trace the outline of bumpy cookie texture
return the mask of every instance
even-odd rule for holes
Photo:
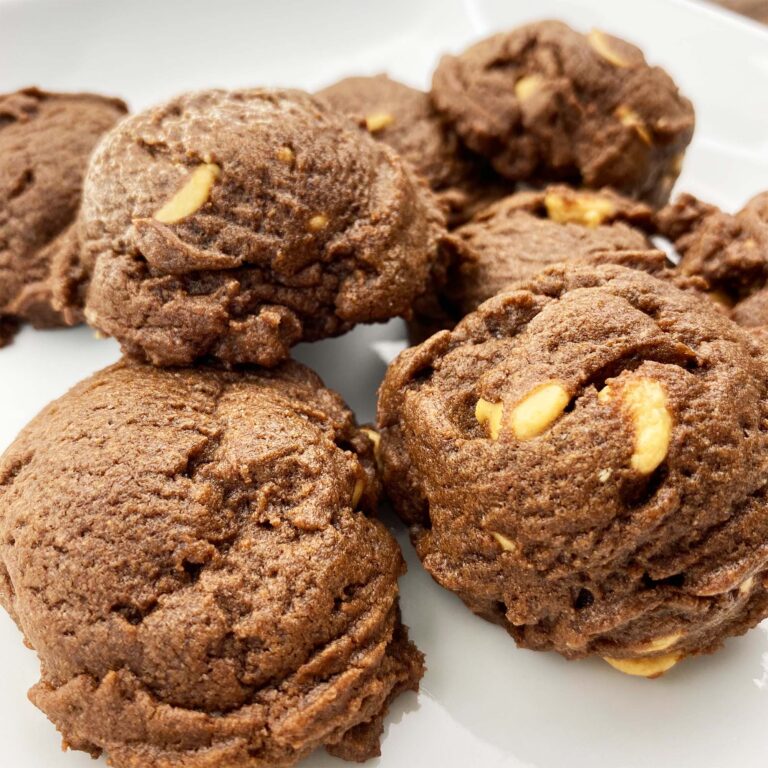
[[[763,192],[750,200],[743,209],[734,214],[727,213],[688,194],[684,194],[657,213],[657,228],[672,240],[681,255],[680,269],[682,273],[702,278],[709,286],[711,296],[729,310],[734,321],[761,334],[768,328],[768,192]]]
[[[768,330],[768,286],[757,291],[747,298],[737,303],[731,311],[731,318],[739,324],[747,328],[755,330],[761,329]]]
[[[67,745],[96,754],[103,750],[116,767],[199,768],[211,766],[289,766],[320,745],[353,760],[375,755],[388,702],[402,690],[417,688],[424,662],[399,621],[397,578],[405,569],[397,544],[383,525],[367,515],[375,509],[378,491],[371,443],[342,402],[307,369],[292,362],[269,372],[228,373],[204,368],[173,371],[124,362],[94,375],[45,409],[19,436],[0,461],[0,599],[41,659],[42,678],[29,695],[60,729]]]
[[[75,242],[73,225],[80,202],[82,184],[88,158],[100,136],[125,114],[127,107],[120,101],[89,94],[59,94],[29,88],[0,96],[0,346],[9,340],[19,321],[28,322],[39,328],[60,326],[78,318],[65,318],[53,305],[49,279],[52,262],[71,250]]]
[[[551,267],[517,289],[497,295],[463,320],[453,332],[444,331],[402,354],[389,369],[380,396],[381,455],[385,485],[400,515],[412,526],[412,537],[425,567],[439,583],[457,593],[474,612],[505,627],[521,647],[557,651],[571,659],[597,653],[630,673],[656,676],[684,656],[716,650],[725,637],[746,631],[768,614],[768,495],[768,359],[756,339],[701,300],[643,272],[612,265]]]
[[[453,266],[445,291],[446,300],[463,316],[514,282],[529,278],[546,267],[564,261],[608,262],[662,269],[668,265],[663,254],[653,247],[643,229],[650,225],[653,211],[644,204],[631,201],[607,190],[593,192],[557,185],[540,192],[522,192],[505,198],[476,216],[473,221],[456,230],[454,238],[446,245],[451,253]]]
[[[517,28],[479,42],[459,56],[444,56],[434,75],[432,95],[436,106],[450,122],[470,149],[490,159],[497,171],[512,180],[563,180],[592,188],[607,186],[654,204],[665,202],[680,171],[683,154],[693,135],[694,115],[691,103],[680,94],[674,82],[663,70],[648,65],[638,47],[596,30],[583,36],[561,22],[547,21]]]
[[[682,282],[663,252],[654,248],[646,232],[654,228],[653,210],[648,206],[607,190],[578,190],[562,185],[551,185],[543,190],[520,192],[505,198],[477,214],[472,221],[456,229],[441,250],[441,271],[435,270],[434,290],[424,296],[416,303],[414,315],[408,326],[411,340],[417,344],[439,330],[452,328],[458,321],[485,301],[518,281],[529,278],[548,266],[565,261],[594,264],[612,263],[643,270],[662,278]]]
[[[275,364],[286,357],[292,344],[339,334],[362,322],[380,321],[409,312],[412,299],[424,289],[444,221],[433,194],[392,149],[368,136],[322,102],[298,91],[247,90],[234,92],[211,91],[188,94],[126,120],[99,145],[86,180],[82,214],[86,271],[89,275],[85,316],[94,327],[118,339],[126,352],[160,365],[187,364],[205,356],[229,363]]]
[[[764,286],[768,280],[768,191],[754,197],[737,213],[729,214],[686,194],[658,213],[659,228],[674,240],[681,257],[680,267],[683,272],[703,277],[715,289],[721,290],[734,301],[741,300]]]
[[[511,185],[493,173],[484,159],[474,155],[464,148],[455,133],[435,109],[428,94],[393,80],[384,75],[369,77],[350,77],[333,84],[318,93],[335,108],[351,116],[371,135],[389,145],[410,162],[417,172],[425,178],[447,211],[450,224],[455,225],[467,220],[477,210],[510,191]]]

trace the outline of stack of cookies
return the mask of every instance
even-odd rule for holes
[[[0,97],[0,320],[6,343],[21,321],[39,326],[88,324],[119,341],[126,357],[43,409],[0,459],[0,600],[40,657],[43,675],[30,694],[72,747],[107,756],[116,767],[290,766],[319,746],[352,761],[376,755],[388,705],[401,691],[417,689],[425,664],[400,620],[398,582],[405,565],[393,536],[375,516],[383,488],[408,530],[425,569],[478,615],[503,626],[519,646],[579,658],[596,655],[627,674],[655,678],[688,656],[711,652],[768,617],[768,195],[758,196],[733,216],[687,194],[668,202],[694,129],[694,109],[663,70],[649,65],[637,47],[597,30],[584,35],[558,22],[541,22],[496,35],[440,62],[428,94],[381,76],[344,79],[317,94],[266,88],[188,93],[133,116],[119,100],[28,90]],[[379,390],[378,428],[359,427],[348,407],[307,368],[290,360],[291,347],[399,316],[407,319],[413,344],[392,363]]]

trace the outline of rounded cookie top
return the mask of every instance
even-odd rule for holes
[[[126,107],[121,101],[90,94],[49,93],[35,88],[29,88],[0,96],[0,321],[24,320],[41,327],[64,324],[62,318],[52,305],[49,277],[52,262],[60,251],[71,249],[74,238],[71,229],[80,203],[81,189],[88,158],[99,137],[126,113]]]
[[[86,267],[90,274],[85,315],[95,327],[117,338],[127,352],[157,364],[186,364],[205,356],[228,362],[273,365],[285,358],[292,343],[340,334],[358,323],[379,321],[408,312],[413,297],[423,290],[444,222],[434,197],[394,151],[359,131],[321,101],[299,91],[254,89],[241,91],[209,91],[187,94],[126,120],[102,142],[91,163],[84,194],[83,226]]]
[[[444,56],[434,75],[432,94],[437,109],[450,121],[469,148],[490,159],[497,171],[511,179],[576,180],[588,187],[610,186],[624,193],[658,205],[668,199],[694,128],[694,110],[665,71],[647,64],[641,51],[631,44],[596,30],[584,36],[561,22],[547,21],[527,25],[480,41],[459,56]]]
[[[768,464],[768,358],[756,340],[704,302],[646,273],[617,266],[559,265],[484,303],[451,332],[443,331],[419,347],[405,351],[391,366],[380,391],[379,414],[384,483],[400,515],[410,524],[420,558],[437,581],[456,592],[476,613],[505,626],[519,644],[575,657],[593,653],[614,659],[651,657],[654,666],[717,647],[725,636],[746,630],[768,613],[766,588],[768,515],[765,481]]]
[[[484,159],[470,154],[461,144],[458,137],[435,109],[428,94],[391,79],[386,74],[368,77],[349,77],[329,86],[317,93],[335,108],[355,118],[371,135],[389,145],[410,162],[417,172],[426,179],[446,209],[451,224],[457,224],[468,219],[472,212],[509,191],[509,186],[488,168]]]
[[[422,660],[399,623],[397,577],[405,570],[398,546],[385,527],[365,514],[374,511],[378,493],[371,443],[342,402],[309,370],[293,362],[270,371],[229,373],[211,369],[159,369],[135,363],[121,363],[94,375],[42,411],[0,459],[0,602],[9,610],[42,661],[42,678],[30,695],[72,746],[92,752],[107,751],[112,765],[290,765],[319,745],[358,758],[375,751],[387,702],[401,689],[417,686]]]
[[[641,266],[647,271],[662,270],[667,264],[664,255],[653,247],[643,229],[649,226],[652,216],[651,208],[606,190],[594,192],[556,185],[539,192],[521,192],[507,197],[476,215],[472,221],[455,230],[454,237],[445,245],[451,253],[452,266],[444,292],[447,299],[463,316],[514,282],[529,278],[546,267],[558,262],[568,261],[607,262]]]

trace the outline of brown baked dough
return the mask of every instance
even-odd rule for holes
[[[272,371],[172,370],[123,362],[92,376],[40,413],[0,459],[0,599],[41,659],[41,679],[29,696],[57,725],[67,745],[96,755],[103,750],[115,768],[181,768],[289,766],[319,746],[356,761],[376,754],[387,704],[403,689],[417,689],[424,663],[399,621],[397,578],[406,570],[398,546],[383,524],[371,518],[379,494],[371,442],[341,400],[305,367],[290,362]]]
[[[291,344],[340,334],[359,324],[408,314],[414,297],[423,291],[445,225],[435,197],[393,150],[368,136],[322,102],[299,91],[255,89],[240,91],[208,91],[186,94],[126,120],[102,142],[94,155],[86,181],[82,214],[85,268],[90,280],[86,298],[86,317],[95,328],[118,339],[126,353],[159,365],[187,364],[210,356],[230,364],[253,362],[271,367],[287,357]]]
[[[434,74],[432,92],[435,105],[470,149],[488,158],[499,173],[513,180],[560,180],[595,188],[606,186],[656,205],[665,203],[679,173],[685,150],[693,135],[694,109],[665,71],[648,65],[641,51],[629,43],[594,29],[586,36],[557,21],[543,21],[504,32],[478,42],[458,56],[444,56]]]
[[[408,326],[411,340],[419,342],[441,329],[448,329],[483,302],[517,282],[531,277],[546,267],[558,262],[614,263],[642,270],[669,279],[673,278],[672,264],[663,253],[652,245],[648,233],[653,229],[653,209],[606,189],[598,191],[571,188],[564,185],[552,185],[542,190],[520,192],[506,197],[477,214],[471,221],[455,230],[451,238],[445,241],[439,266],[433,270],[433,290],[425,294],[415,305],[414,317]]]
[[[64,317],[53,305],[49,278],[52,262],[76,247],[73,225],[80,203],[81,189],[89,155],[101,135],[127,112],[123,101],[90,94],[49,93],[32,87],[0,96],[0,346],[9,341],[19,322],[28,322],[38,328],[55,327],[78,321],[78,317]]]
[[[503,625],[521,647],[556,651],[571,659],[596,654],[652,677],[688,655],[716,650],[726,637],[746,631],[768,615],[768,496],[768,351],[756,339],[700,299],[643,272],[618,266],[558,265],[483,304],[458,325],[401,354],[388,371],[380,392],[379,411],[384,483],[396,509],[410,526],[418,554],[429,573],[482,617]]]
[[[724,306],[731,309],[731,317],[741,325],[753,329],[768,327],[768,191],[754,196],[738,213],[730,214],[689,194],[683,194],[657,214],[657,227],[673,241],[681,257],[680,269],[682,273],[701,278],[708,284],[711,295]]]
[[[449,224],[453,227],[466,221],[476,212],[512,190],[513,185],[494,173],[485,159],[471,153],[460,142],[457,135],[434,108],[429,94],[391,79],[386,74],[368,77],[349,77],[329,86],[317,93],[335,108],[351,116],[374,137],[390,146],[411,163],[417,172],[427,180],[447,212]]]
[[[683,195],[658,213],[660,231],[672,238],[682,257],[680,267],[683,272],[705,278],[712,288],[723,291],[734,301],[742,299],[763,287],[768,281],[768,191],[755,196],[737,213],[731,214],[703,202],[688,194]]]

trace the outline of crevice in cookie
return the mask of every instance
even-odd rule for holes
[[[34,170],[31,168],[27,168],[19,178],[11,189],[8,194],[8,200],[9,202],[21,196],[34,184],[35,178]]]
[[[680,573],[659,579],[652,579],[646,571],[641,578],[642,585],[647,589],[653,589],[667,586],[679,589],[680,588],[684,587],[686,579],[685,573]]]
[[[595,600],[594,594],[589,589],[581,588],[574,601],[574,609],[578,611],[589,607],[594,604]]]
[[[7,467],[0,477],[0,488],[10,486],[27,466],[34,460],[34,451],[28,451],[20,456],[16,457],[14,461]],[[2,337],[0,334],[0,341]]]

